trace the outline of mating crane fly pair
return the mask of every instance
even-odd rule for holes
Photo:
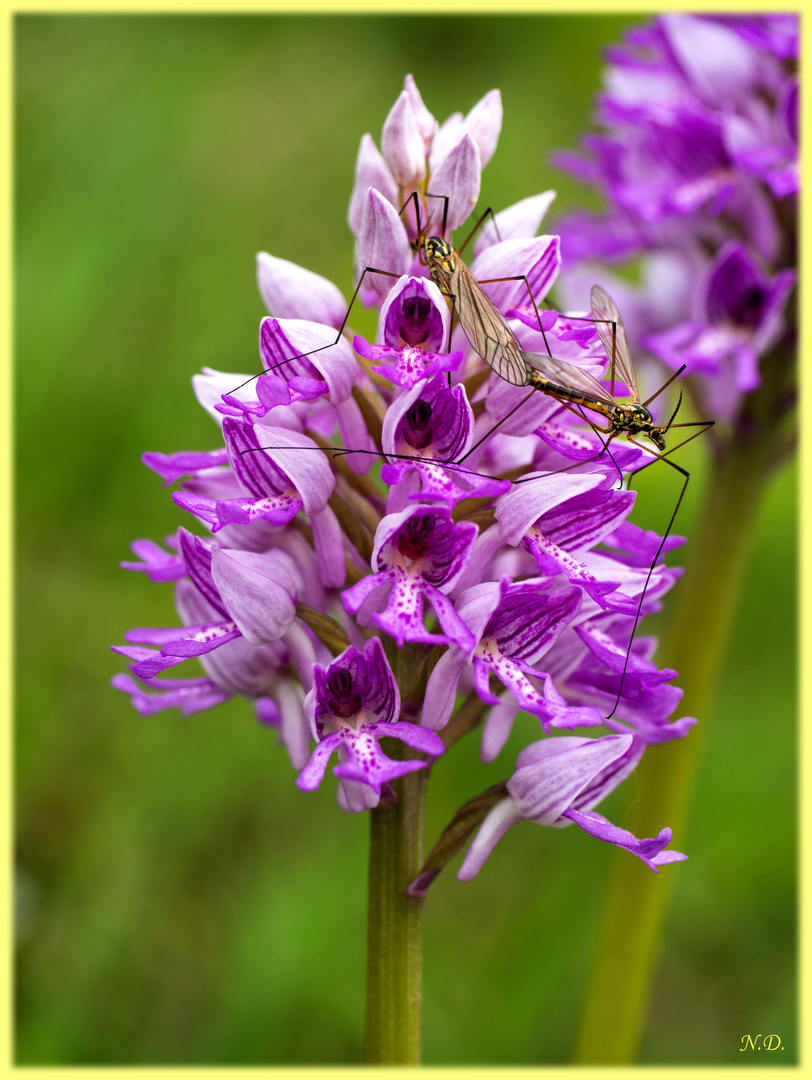
[[[632,646],[648,586],[687,489],[690,474],[667,456],[715,424],[713,420],[673,423],[682,401],[682,391],[667,425],[656,425],[648,406],[684,371],[684,364],[646,400],[641,402],[623,323],[615,303],[603,288],[595,284],[591,291],[591,316],[583,320],[593,323],[609,361],[609,391],[588,372],[552,356],[531,289],[525,276],[498,278],[490,281],[524,280],[548,354],[529,353],[521,345],[505,318],[481,287],[489,281],[478,282],[453,246],[441,235],[428,235],[430,220],[421,228],[417,192],[413,192],[402,208],[400,214],[414,201],[418,235],[411,244],[437,286],[448,299],[471,348],[507,383],[552,396],[585,421],[602,440],[601,456],[615,438],[624,433],[630,443],[670,465],[685,478],[667,527],[647,574],[636,613],[615,703],[607,718],[611,719],[620,701]],[[282,362],[278,367],[330,347],[340,341],[366,273],[377,273],[397,279],[400,275],[374,267],[364,267],[335,342]],[[667,452],[665,437],[670,428],[696,427],[700,429]],[[629,392],[630,401],[620,402],[614,396],[615,380],[622,382]],[[491,212],[488,208],[461,247],[462,252]],[[607,422],[603,427],[586,416],[585,409],[602,416]],[[634,440],[643,434],[656,446],[656,452]],[[425,196],[444,199],[443,235],[448,215],[448,196]]]

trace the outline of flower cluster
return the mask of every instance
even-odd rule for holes
[[[220,427],[224,446],[210,451],[144,455],[144,462],[169,484],[180,482],[172,498],[208,531],[201,537],[180,528],[164,547],[143,539],[132,545],[138,561],[122,564],[157,581],[174,581],[181,627],[133,629],[115,650],[131,660],[131,673],[113,679],[143,715],[174,706],[189,714],[237,694],[252,699],[260,722],[276,727],[305,791],[317,788],[335,751],[340,806],[355,813],[396,797],[391,781],[430,764],[459,734],[457,702],[462,694],[468,730],[481,723],[483,760],[499,755],[519,709],[538,717],[541,738],[521,752],[515,772],[459,874],[471,878],[506,827],[520,817],[557,826],[571,823],[639,855],[652,867],[684,856],[663,851],[671,833],[641,841],[607,823],[591,809],[635,767],[647,744],[683,737],[694,719],[671,719],[682,694],[651,659],[655,641],[638,636],[627,658],[634,616],[655,610],[679,572],[654,561],[661,539],[627,521],[635,498],[618,480],[651,460],[641,448],[618,440],[609,455],[593,431],[559,400],[503,383],[473,352],[416,251],[420,222],[443,213],[451,229],[465,222],[478,199],[481,171],[495,150],[501,126],[500,93],[491,90],[471,111],[438,125],[410,75],[384,126],[380,152],[369,134],[362,139],[349,212],[362,301],[380,308],[377,342],[344,333],[346,304],[337,287],[312,272],[265,253],[258,256],[259,289],[270,313],[260,324],[259,351],[264,371],[260,377],[206,370],[192,380],[197,399]],[[553,196],[548,191],[498,213],[479,234],[471,269],[476,278],[513,278],[487,288],[504,313],[544,297],[559,274],[559,238],[535,235]],[[542,322],[557,354],[600,378],[607,360],[593,328],[546,310]],[[524,349],[542,350],[540,328],[516,319],[510,324]],[[205,677],[168,678],[163,673],[193,656],[201,660]],[[386,756],[378,743],[385,735],[406,745],[397,761]],[[610,732],[586,737],[551,735],[605,724]]]
[[[629,31],[623,44],[610,50],[604,92],[597,98],[597,120],[603,130],[583,136],[583,153],[560,152],[556,163],[600,189],[608,205],[604,213],[575,212],[557,223],[569,268],[562,294],[569,304],[582,304],[596,272],[595,260],[616,262],[638,257],[641,285],[636,290],[617,278],[610,289],[620,299],[631,337],[674,371],[685,364],[700,413],[733,423],[744,396],[760,384],[760,360],[783,340],[792,349],[793,317],[785,312],[795,279],[798,174],[798,15],[707,15],[672,13]]]

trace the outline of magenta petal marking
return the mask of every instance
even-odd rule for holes
[[[380,793],[382,785],[410,772],[426,767],[426,763],[418,760],[401,761],[395,762],[384,755],[371,731],[362,729],[354,738],[345,740],[344,745],[347,752],[347,761],[333,768],[333,774],[342,779],[351,780],[368,785],[375,793]]]
[[[603,608],[609,607],[606,597],[617,589],[619,582],[598,581],[587,569],[585,565],[548,539],[537,528],[529,529],[524,544],[536,560],[542,572],[549,572],[548,563],[554,563],[553,574],[558,569],[564,572],[570,581],[584,589],[591,598]],[[613,610],[619,610],[626,614],[636,614],[636,604],[631,599],[619,594],[611,605]]]

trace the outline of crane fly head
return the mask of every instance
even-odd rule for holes
[[[677,404],[667,424],[663,427],[652,427],[648,433],[650,438],[654,441],[660,451],[664,451],[666,447],[665,439],[664,437],[673,423],[682,402],[683,395],[681,390]]]

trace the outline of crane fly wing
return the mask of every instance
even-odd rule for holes
[[[451,279],[451,290],[461,327],[472,347],[501,378],[515,386],[526,386],[528,381],[528,370],[521,347],[499,311],[477,283],[468,269],[458,257],[457,266]]]
[[[568,389],[590,396],[610,408],[616,405],[615,400],[601,383],[586,371],[564,361],[544,354],[533,354],[524,352],[523,355],[526,363],[536,370],[545,378]]]
[[[616,305],[606,291],[598,285],[593,285],[591,292],[591,312],[595,321],[595,328],[605,349],[611,365],[614,355],[614,376],[620,378],[628,387],[634,400],[639,402],[639,396],[625,331]],[[613,331],[612,323],[614,323],[615,333]]]

